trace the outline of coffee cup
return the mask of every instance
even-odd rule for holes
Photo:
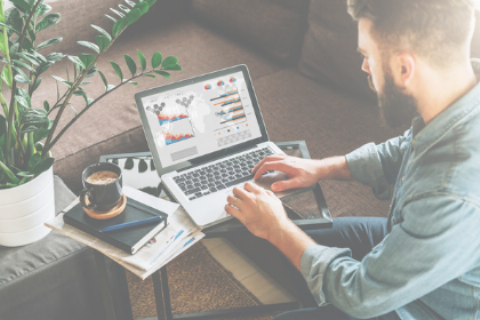
[[[102,211],[108,210],[116,206],[121,199],[122,195],[122,172],[119,166],[112,163],[97,163],[89,166],[82,172],[82,183],[84,187],[80,194],[80,202],[84,208]]]

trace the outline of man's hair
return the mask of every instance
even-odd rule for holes
[[[425,58],[432,64],[438,67],[447,67],[455,63],[465,60],[469,53],[471,40],[475,21],[474,15],[475,7],[474,0],[348,0],[348,11],[352,18],[357,21],[363,18],[372,21],[375,34],[380,41],[380,47],[388,55],[396,51],[408,49]]]

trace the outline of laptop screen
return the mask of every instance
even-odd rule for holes
[[[145,129],[150,131],[163,168],[243,143],[261,137],[262,133],[256,115],[243,73],[240,71],[217,77],[188,84],[182,87],[147,96],[141,98],[148,125]]]

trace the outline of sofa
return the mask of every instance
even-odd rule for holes
[[[87,166],[98,161],[100,155],[109,154],[148,151],[147,145],[134,99],[135,92],[231,66],[245,63],[249,68],[269,136],[272,141],[306,140],[312,158],[320,158],[347,153],[365,143],[373,141],[379,143],[402,132],[406,127],[393,130],[383,127],[379,119],[375,94],[369,90],[366,76],[360,69],[362,58],[356,51],[356,25],[347,14],[345,1],[331,0],[158,0],[147,14],[128,29],[97,65],[112,84],[118,84],[118,79],[108,61],[115,61],[128,73],[123,54],[136,57],[136,49],[142,50],[149,61],[154,52],[159,51],[165,56],[175,55],[184,71],[172,73],[172,78],[140,79],[138,87],[127,85],[107,96],[75,122],[53,149],[54,171],[75,194],[81,190],[81,172]],[[75,319],[102,319],[102,312],[94,309],[102,307],[97,303],[89,309],[93,300],[98,301],[97,296],[87,294],[98,287],[92,250],[51,233],[48,237],[35,244],[9,252],[9,258],[22,259],[36,252],[42,264],[24,263],[25,268],[20,272],[8,264],[15,260],[0,261],[0,265],[6,273],[0,282],[0,295],[15,291],[17,304],[7,306],[0,298],[0,319],[28,319],[34,313],[37,319],[64,319],[66,314],[76,314]],[[109,9],[118,6],[121,0],[51,0],[50,5],[63,16],[60,23],[44,32],[39,42],[60,35],[64,37],[62,43],[51,50],[77,55],[86,50],[75,43],[79,40],[93,40],[96,33],[89,25],[95,24],[111,30],[112,22],[104,17],[105,13],[113,14]],[[321,185],[332,216],[385,216],[388,211],[388,201],[377,201],[369,189],[357,183],[325,181]],[[41,108],[44,100],[54,102],[56,97],[55,81],[45,74],[41,88],[35,93],[34,108]],[[104,93],[104,85],[98,77],[94,77],[91,84],[84,87],[92,98]],[[71,63],[66,58],[49,69],[48,74],[65,77],[65,68],[71,68]],[[61,277],[69,277],[68,288],[45,290],[45,286],[54,286],[65,282],[50,280],[52,272]],[[59,129],[75,116],[74,111],[67,109]],[[83,107],[83,98],[75,97],[73,107],[79,112]],[[476,40],[472,49],[475,56],[480,50]],[[111,263],[109,272],[113,277],[117,271]],[[63,292],[76,292],[69,296]]]

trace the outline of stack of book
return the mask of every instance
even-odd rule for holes
[[[144,279],[165,265],[205,236],[178,204],[157,198],[127,186],[124,186],[123,190],[128,199],[126,209],[120,216],[104,221],[91,219],[83,211],[78,198],[45,225],[50,228],[99,251],[141,278]],[[156,223],[144,224],[138,226],[108,231],[110,227],[141,220],[152,217],[160,217]]]

